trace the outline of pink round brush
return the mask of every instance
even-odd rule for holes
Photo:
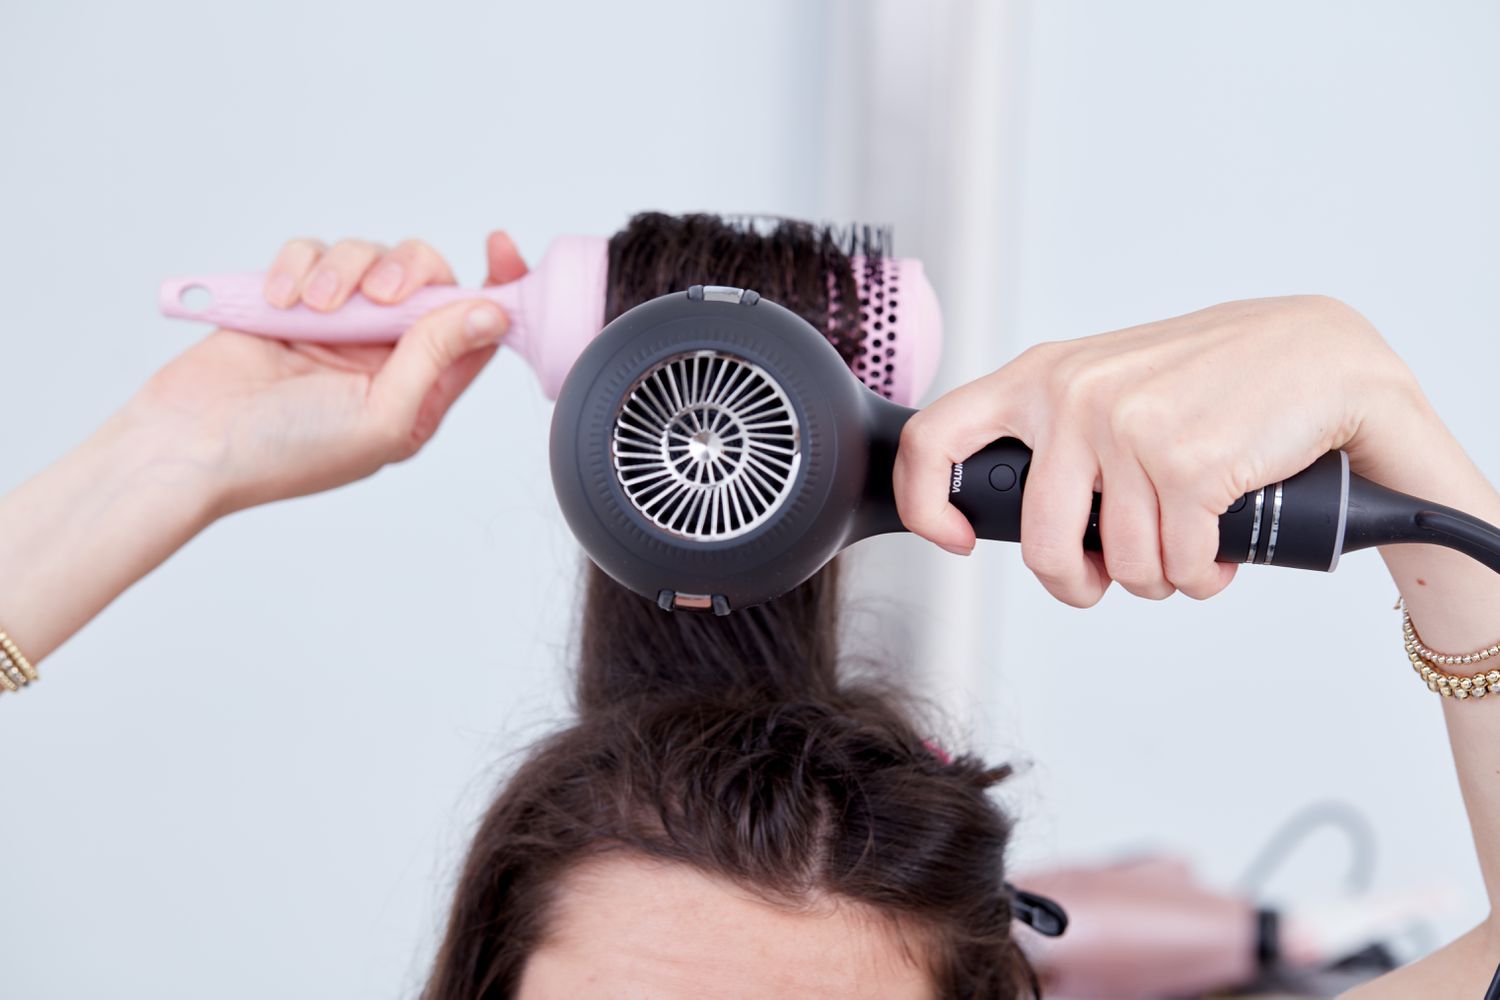
[[[484,297],[504,308],[511,325],[504,342],[522,356],[535,371],[548,398],[554,398],[574,361],[604,325],[609,240],[601,237],[567,236],[555,239],[536,268],[515,282],[479,289],[431,285],[396,305],[379,305],[357,293],[341,308],[325,314],[301,304],[283,310],[263,298],[264,273],[244,273],[179,277],[166,280],[160,288],[160,309],[165,316],[202,321],[247,333],[287,340],[329,343],[386,343],[395,341],[419,317],[448,303]],[[863,303],[860,345],[865,349],[851,363],[856,375],[871,389],[902,405],[914,405],[931,384],[941,351],[942,323],[936,295],[919,261],[909,258],[882,258],[871,261],[856,256],[851,260]]]

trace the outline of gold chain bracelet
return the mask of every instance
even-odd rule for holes
[[[1439,666],[1465,666],[1493,659],[1500,663],[1500,642],[1468,654],[1446,654],[1437,652],[1424,645],[1418,636],[1403,597],[1395,605],[1402,613],[1402,630],[1405,649],[1413,668],[1429,689],[1444,696],[1461,700],[1484,697],[1488,694],[1500,695],[1500,668],[1477,672],[1471,675],[1455,675],[1439,670]]]
[[[7,691],[15,692],[39,680],[38,672],[31,662],[24,656],[9,635],[0,629],[0,687]]]

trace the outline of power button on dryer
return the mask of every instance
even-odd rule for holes
[[[992,488],[1000,492],[1007,491],[1015,487],[1017,480],[1017,474],[1011,466],[1006,464],[997,464],[991,468],[989,475],[989,482]]]

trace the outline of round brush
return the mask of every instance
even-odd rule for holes
[[[515,282],[477,289],[429,285],[395,306],[378,304],[357,293],[339,309],[323,313],[301,304],[283,310],[265,301],[263,272],[174,277],[162,283],[158,301],[165,316],[202,321],[243,332],[286,340],[331,343],[392,343],[419,317],[448,303],[486,297],[506,310],[510,326],[503,343],[521,355],[535,371],[548,398],[554,399],[572,363],[604,325],[610,241],[605,237],[569,236],[555,239],[535,269]],[[942,325],[936,297],[918,259],[856,256],[849,260],[863,307],[858,354],[850,360],[856,374],[869,388],[900,403],[914,404],[930,386],[941,353]]]

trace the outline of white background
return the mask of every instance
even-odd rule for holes
[[[1320,290],[1363,308],[1409,361],[1482,468],[1500,476],[1487,382],[1500,365],[1497,325],[1500,13],[1488,3],[766,3],[264,3],[224,6],[185,2],[0,4],[0,287],[8,312],[0,338],[0,489],[15,485],[76,443],[199,330],[155,317],[154,285],[169,273],[260,268],[288,236],[427,237],[477,283],[484,232],[505,225],[532,258],[561,232],[610,233],[637,209],[751,211],[896,224],[898,250],[925,259],[947,310],[950,344],[939,388],[982,374],[1033,341],[1083,335],[1242,296]],[[240,515],[214,527],[45,663],[42,687],[0,704],[0,997],[413,996],[420,987],[469,827],[520,746],[566,718],[565,681],[577,555],[553,508],[542,447],[550,410],[521,362],[503,354],[420,457],[357,487]],[[1451,935],[1484,910],[1436,704],[1412,682],[1397,644],[1394,590],[1373,553],[1349,558],[1334,577],[1249,569],[1221,599],[1148,604],[1118,592],[1087,613],[1057,605],[1028,577],[1014,548],[992,545],[962,566],[909,540],[885,540],[861,555],[871,619],[898,635],[898,658],[950,708],[948,739],[1030,765],[1007,798],[1021,816],[1017,860],[1097,858],[1154,845],[1184,852],[1226,886],[1283,818],[1312,801],[1336,797],[1367,814],[1379,834],[1378,888],[1455,885],[1459,901],[1437,924]],[[1336,890],[1340,848],[1320,839],[1285,892],[1296,899]]]

